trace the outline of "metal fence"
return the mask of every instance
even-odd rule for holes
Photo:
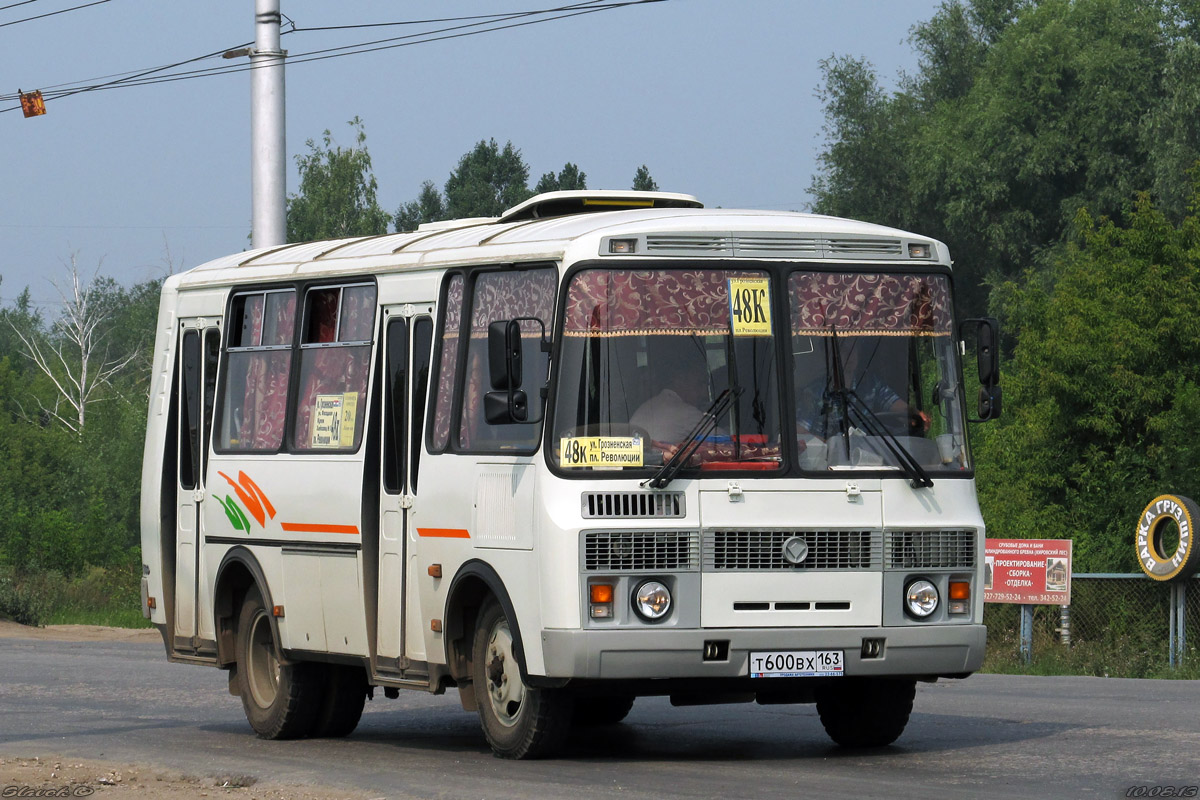
[[[1172,585],[1154,581],[1141,574],[1082,574],[1072,575],[1071,606],[1024,606],[1013,604],[986,604],[983,622],[988,625],[989,659],[985,666],[1000,669],[1034,661],[1059,666],[1063,671],[1134,678],[1167,673],[1185,664],[1195,669],[1200,663],[1200,577]]]

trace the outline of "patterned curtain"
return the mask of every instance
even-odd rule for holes
[[[487,346],[488,327],[493,321],[526,317],[542,319],[548,330],[553,316],[557,270],[543,269],[484,273],[478,276],[473,286],[469,352],[464,402],[458,437],[458,446],[467,450],[487,424],[483,414],[483,396],[491,387],[488,373]],[[523,340],[540,341],[541,329],[533,320],[520,323]],[[527,347],[527,357],[536,357],[534,353],[529,353]],[[516,435],[523,437],[528,435],[527,431]]]
[[[720,335],[730,332],[730,306],[727,280],[732,277],[761,277],[763,273],[706,269],[641,271],[627,270],[590,270],[578,273],[571,282],[567,302],[564,336],[697,335]]]
[[[790,276],[788,285],[791,310],[791,327],[794,335],[829,336],[831,325],[836,327],[838,335],[949,336],[952,331],[951,305],[948,281],[944,276],[806,272],[797,272]]]
[[[357,393],[358,408],[355,435],[355,447],[360,438],[366,413],[366,393],[371,349],[369,346],[303,349],[301,355],[301,388],[298,398],[294,445],[298,449],[309,449],[312,445],[312,411],[318,395]],[[374,285],[316,290],[309,294],[310,308],[309,337],[301,344],[340,342],[371,341],[374,320],[376,291]]]
[[[230,371],[240,368],[245,369],[246,378],[240,429],[236,431],[237,441],[229,444],[238,449],[261,450],[277,450],[282,442],[291,359],[290,351],[261,351],[230,354]],[[247,298],[244,312],[250,319],[250,340],[242,344],[246,346],[261,346],[264,321],[269,321],[277,339],[267,344],[289,344],[294,330],[295,292],[270,294],[273,319],[265,320],[264,294]]]
[[[449,441],[454,381],[454,372],[457,362],[460,337],[462,303],[464,294],[464,282],[462,274],[454,274],[449,280],[444,312],[445,320],[438,371],[438,386],[435,404],[432,448],[436,452],[444,450]]]

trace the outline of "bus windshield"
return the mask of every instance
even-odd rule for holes
[[[787,278],[797,446],[800,467],[806,470],[847,469],[894,469],[909,458],[925,470],[965,470],[967,466],[963,414],[954,342],[948,281],[944,276],[796,271]]]
[[[960,471],[967,468],[958,363],[954,352],[948,280],[944,276],[796,270],[785,276],[785,302],[775,303],[776,279],[765,270],[704,267],[635,270],[587,269],[574,273],[567,287],[551,445],[552,460],[569,473],[632,469],[655,470],[684,449],[683,471],[753,470],[763,477],[783,471],[793,454],[803,472],[878,471]]]
[[[553,448],[559,467],[584,470],[658,466],[684,446],[696,444],[685,465],[702,469],[778,469],[782,468],[780,394],[775,331],[770,323],[769,280],[765,271],[694,268],[650,270],[586,270],[576,273],[568,286]],[[730,324],[734,317],[752,319],[759,316],[755,333]],[[747,307],[731,303],[730,286],[738,299],[744,295]],[[717,403],[728,390],[733,402]],[[707,411],[714,417],[704,424]]]

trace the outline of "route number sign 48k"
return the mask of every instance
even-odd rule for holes
[[[728,278],[731,328],[734,336],[768,336],[772,335],[771,326],[769,279],[765,278]]]

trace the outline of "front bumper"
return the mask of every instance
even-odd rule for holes
[[[983,662],[987,627],[980,625],[826,628],[688,629],[653,628],[633,630],[542,630],[541,639],[546,677],[600,679],[707,678],[747,677],[749,652],[754,651],[805,650],[844,650],[846,676],[893,676],[924,677],[962,675],[976,671]],[[720,661],[704,661],[705,642],[728,641],[728,658]],[[862,658],[863,639],[884,639],[881,656],[874,658]]]

